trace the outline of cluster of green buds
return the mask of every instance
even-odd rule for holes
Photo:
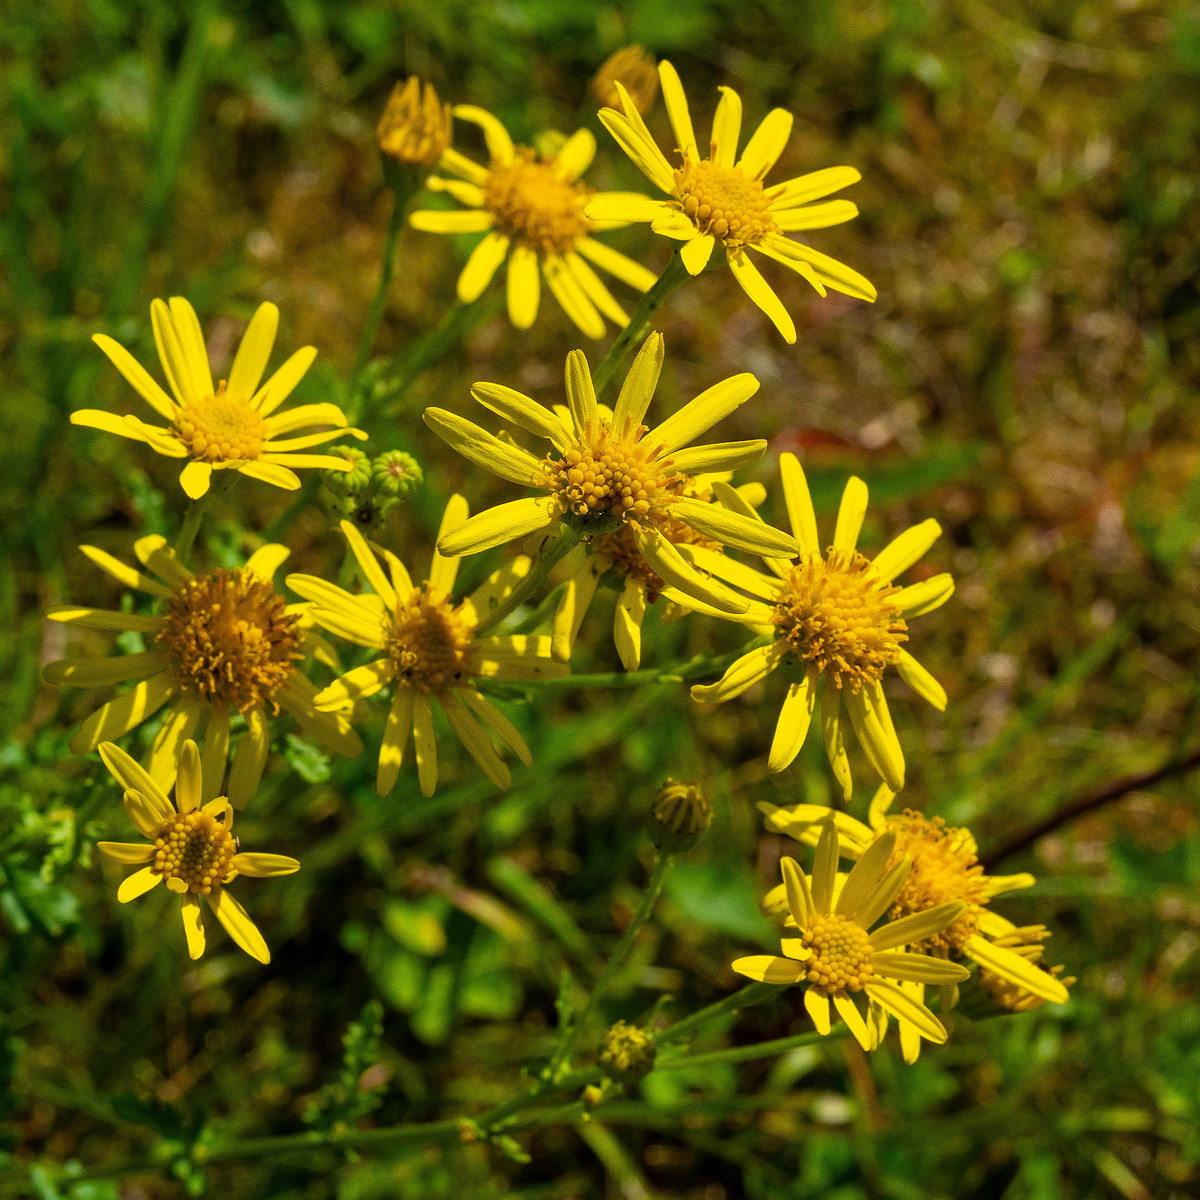
[[[372,458],[355,446],[336,446],[326,453],[344,458],[352,465],[349,471],[321,471],[322,483],[320,499],[332,524],[348,519],[364,530],[378,532],[391,508],[411,497],[423,480],[423,473],[417,460],[407,453],[397,450],[387,451]]]

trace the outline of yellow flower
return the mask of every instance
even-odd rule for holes
[[[301,865],[295,858],[273,854],[240,852],[238,840],[232,835],[233,809],[224,795],[206,802],[202,763],[194,740],[183,741],[175,787],[176,804],[172,804],[164,789],[126,753],[109,741],[98,747],[107,768],[124,789],[124,808],[136,828],[152,844],[99,842],[96,847],[109,858],[124,865],[141,865],[141,869],[126,878],[118,888],[118,900],[124,904],[150,891],[161,882],[182,898],[182,918],[190,957],[197,960],[205,950],[205,936],[198,897],[202,895],[238,946],[262,963],[270,962],[270,953],[261,933],[240,904],[224,887],[238,875],[272,877],[294,873]]]
[[[376,785],[379,796],[387,795],[394,788],[412,733],[422,794],[433,795],[438,773],[432,702],[436,699],[459,740],[492,781],[502,789],[511,785],[509,770],[495,749],[490,733],[508,746],[527,767],[532,761],[527,745],[512,723],[475,688],[476,679],[524,681],[565,676],[568,668],[550,659],[550,638],[520,635],[477,637],[474,631],[492,609],[502,603],[529,570],[530,560],[523,556],[494,573],[468,597],[456,602],[451,596],[460,560],[435,551],[428,581],[415,587],[404,565],[390,552],[382,551],[390,572],[383,573],[370,546],[350,521],[340,524],[373,594],[353,595],[314,576],[298,574],[287,576],[287,586],[313,602],[310,614],[326,629],[357,644],[384,651],[384,656],[344,674],[315,697],[317,709],[336,713],[392,684],[394,689],[380,752]],[[467,501],[455,494],[446,507],[438,537],[444,539],[468,519]]]
[[[660,202],[644,196],[597,196],[586,206],[586,215],[595,220],[651,223],[653,231],[683,243],[680,254],[686,270],[694,276],[706,268],[717,242],[723,244],[731,271],[749,297],[772,321],[790,344],[797,338],[791,316],[745,252],[751,248],[785,265],[803,276],[824,297],[827,287],[872,302],[877,291],[868,280],[840,262],[784,235],[841,224],[857,216],[857,206],[843,199],[814,203],[862,178],[852,167],[830,167],[764,189],[763,180],[785,148],[794,118],[782,109],[771,110],[735,162],[741,127],[741,101],[736,92],[725,86],[714,117],[709,156],[701,159],[683,87],[673,66],[665,60],[658,67],[664,98],[682,165],[674,168],[654,141],[629,94],[616,82],[624,114],[607,107],[598,116],[643,174],[670,198]]]
[[[801,936],[783,936],[783,956],[756,955],[734,961],[733,970],[757,981],[777,984],[806,983],[805,1006],[821,1034],[830,1032],[830,1002],[865,1051],[880,1045],[888,1013],[914,1035],[941,1044],[947,1037],[943,1024],[920,1001],[912,998],[900,985],[901,981],[954,985],[970,976],[964,968],[937,957],[900,950],[935,935],[962,915],[963,903],[956,901],[871,928],[893,904],[911,869],[911,860],[903,854],[894,862],[895,835],[885,834],[863,854],[838,889],[839,835],[833,820],[825,820],[817,842],[812,875],[807,878],[794,859],[784,857],[781,863],[786,910]],[[871,1001],[865,1020],[851,996],[861,991]]]
[[[382,152],[404,163],[432,168],[452,141],[453,123],[451,105],[440,103],[432,84],[426,83],[423,92],[418,76],[410,76],[406,82],[395,85],[377,127],[377,141]]]
[[[291,467],[348,470],[346,459],[298,452],[348,434],[363,440],[367,436],[357,429],[346,429],[346,416],[334,403],[307,404],[278,415],[272,415],[299,383],[317,354],[311,346],[295,352],[260,388],[259,384],[274,343],[278,322],[278,308],[265,302],[257,310],[242,339],[228,378],[214,387],[200,324],[188,300],[173,296],[169,307],[161,300],[152,301],[151,317],[158,354],[173,397],[168,395],[122,345],[104,334],[93,335],[93,340],[149,405],[170,423],[165,427],[146,424],[130,414],[123,417],[100,410],[82,409],[71,414],[72,424],[88,426],[145,443],[162,456],[190,459],[179,479],[187,496],[195,500],[209,491],[212,470],[230,469],[291,491],[301,484]],[[335,430],[279,440],[280,435],[312,425],[336,425]]]
[[[675,486],[680,476],[735,469],[759,460],[767,444],[762,439],[682,448],[738,408],[757,391],[758,381],[749,373],[734,376],[708,389],[651,430],[642,421],[658,382],[663,360],[663,338],[655,332],[646,339],[623,385],[610,419],[598,404],[584,352],[572,351],[567,357],[565,378],[570,421],[511,388],[480,382],[471,389],[475,400],[515,425],[550,441],[552,449],[542,460],[443,408],[426,408],[423,420],[444,440],[471,461],[512,482],[540,490],[545,494],[503,504],[477,515],[440,542],[442,554],[473,554],[540,530],[563,518],[584,537],[592,540],[628,528],[637,555],[665,584],[723,613],[745,612],[747,603],[691,565],[662,531],[664,521],[676,520],[708,539],[759,554],[792,554],[798,549],[792,537],[724,507],[677,493]]]
[[[860,861],[882,841],[894,846],[888,866],[894,866],[901,854],[912,861],[912,869],[889,905],[892,920],[902,919],[958,902],[963,906],[960,916],[940,930],[914,942],[914,949],[943,958],[970,959],[979,965],[986,984],[988,976],[1006,984],[1011,994],[1034,997],[1025,1007],[1046,1000],[1064,1004],[1069,997],[1064,983],[1037,965],[1042,947],[1015,948],[1011,937],[1018,928],[989,909],[991,899],[1036,883],[1033,875],[988,876],[978,863],[976,842],[968,829],[945,826],[941,818],[929,819],[914,811],[888,814],[895,794],[886,784],[880,787],[870,806],[867,823],[821,806],[804,804],[783,808],[764,802],[757,805],[766,816],[766,827],[808,845],[816,844],[831,819],[839,830],[842,856]],[[775,888],[763,900],[767,912],[784,912],[788,901],[783,889]],[[918,1042],[901,1037],[906,1058],[912,1062],[918,1051]],[[950,1008],[958,997],[952,989],[943,994],[943,1010]]]
[[[793,761],[805,741],[816,702],[818,681],[823,680],[821,723],[828,757],[847,800],[853,792],[839,712],[843,701],[869,762],[894,792],[903,788],[905,764],[881,684],[884,668],[894,664],[905,683],[941,711],[947,702],[943,687],[900,644],[906,640],[907,621],[941,606],[953,593],[953,581],[944,573],[902,589],[891,582],[918,561],[942,532],[932,518],[900,534],[871,561],[855,549],[869,499],[865,483],[852,476],[843,493],[832,545],[822,556],[812,502],[803,469],[794,455],[786,453],[780,459],[782,483],[790,524],[802,551],[797,562],[767,560],[771,576],[697,548],[683,548],[694,563],[757,597],[740,620],[772,630],[772,641],[741,656],[717,683],[691,688],[694,700],[717,704],[735,697],[782,666],[792,677],[777,724],[768,762],[769,771],[781,771]]]
[[[640,113],[644,115],[653,105],[659,93],[659,80],[654,56],[639,45],[629,45],[619,49],[609,56],[596,72],[589,85],[592,94],[600,104],[612,107],[622,102],[615,84],[622,85]]]
[[[566,313],[585,335],[597,339],[605,336],[604,316],[622,328],[629,318],[588,263],[594,264],[642,293],[656,282],[653,273],[590,236],[596,231],[620,227],[626,221],[592,221],[582,210],[595,193],[579,180],[595,156],[595,137],[586,129],[575,132],[554,154],[544,155],[529,147],[517,146],[495,116],[475,106],[459,105],[453,114],[482,127],[491,161],[484,168],[451,148],[443,153],[440,165],[458,179],[429,178],[425,184],[430,190],[447,192],[470,211],[415,211],[409,219],[415,229],[438,233],[487,233],[472,253],[457,282],[458,299],[469,304],[481,295],[502,263],[507,262],[507,299],[512,325],[523,330],[533,325],[540,304],[540,273]],[[600,193],[611,199],[627,198],[626,193]]]
[[[1007,933],[997,933],[993,939],[993,947],[1010,949],[1031,964],[1040,973],[1068,988],[1077,981],[1073,976],[1062,976],[1063,966],[1057,965],[1046,969],[1043,962],[1045,948],[1041,943],[1050,936],[1050,931],[1041,925],[1018,927],[1012,925]],[[1046,1003],[1045,986],[1034,993],[1023,984],[1014,983],[1011,978],[986,968],[980,968],[980,980],[994,1001],[1000,1006],[1014,1012],[1029,1011]]]
[[[288,605],[274,589],[271,578],[290,553],[284,545],[265,544],[239,569],[219,569],[197,576],[181,564],[162,536],[141,537],[133,548],[147,575],[93,546],[81,546],[83,553],[110,576],[163,602],[164,615],[143,615],[71,605],[54,606],[46,614],[49,619],[82,628],[137,633],[152,642],[149,650],[98,659],[66,659],[48,664],[42,673],[46,682],[60,686],[103,687],[139,681],[89,716],[71,740],[71,750],[81,755],[129,732],[170,702],[170,709],[149,752],[146,766],[160,788],[169,789],[174,781],[180,745],[204,722],[204,773],[211,800],[222,788],[233,714],[240,713],[247,725],[233,756],[226,792],[239,809],[257,790],[269,748],[268,712],[288,711],[302,729],[329,748],[350,758],[360,754],[363,746],[344,715],[317,711],[313,703],[317,689],[296,667],[307,651],[337,670],[332,648],[314,633],[306,605]]]
[[[659,618],[665,625],[692,611],[719,616],[724,614],[668,584],[650,568],[638,550],[631,524],[625,524],[614,532],[594,538],[590,546],[577,546],[550,575],[551,586],[566,582],[554,618],[552,634],[553,655],[559,661],[569,661],[579,630],[599,586],[607,583],[618,591],[613,620],[613,641],[626,671],[636,671],[640,665],[642,624],[648,607],[661,599],[666,602]],[[654,523],[671,545],[699,545],[721,554],[720,544],[677,519],[664,517]],[[727,483],[732,471],[695,476],[682,475],[671,488],[677,495],[713,502],[712,484]],[[765,499],[765,490],[756,482],[735,489],[742,498],[756,507]],[[603,419],[611,420],[611,410],[602,404],[597,407]],[[569,414],[555,406],[560,419],[569,420]]]

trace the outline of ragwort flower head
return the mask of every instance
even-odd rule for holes
[[[593,538],[590,545],[576,547],[551,575],[550,584],[565,583],[553,623],[553,653],[558,660],[568,662],[584,619],[599,588],[604,584],[618,591],[613,618],[613,641],[625,670],[634,671],[640,666],[642,625],[649,606],[664,601],[659,621],[665,625],[691,612],[721,615],[716,609],[670,585],[652,569],[639,550],[633,526],[626,522],[613,532]],[[719,542],[677,518],[666,515],[654,521],[657,529],[671,546],[702,546],[717,554],[724,550]],[[732,471],[695,475],[679,474],[671,486],[676,495],[713,503],[715,484],[727,484]],[[735,489],[741,499],[756,507],[766,496],[761,484],[751,483]],[[611,420],[611,410],[600,404],[598,410],[603,418]],[[556,406],[559,417],[569,423],[569,412]]]
[[[521,393],[500,385],[479,383],[471,389],[474,399],[519,427],[550,441],[551,449],[542,460],[440,407],[425,409],[424,422],[468,459],[510,481],[540,490],[544,495],[506,503],[477,515],[439,543],[443,554],[473,554],[541,530],[560,520],[571,522],[583,537],[595,540],[628,526],[638,555],[664,583],[724,614],[743,612],[747,606],[739,597],[689,564],[661,529],[664,521],[677,520],[708,539],[759,554],[792,554],[797,544],[790,536],[722,507],[680,493],[676,485],[680,476],[708,471],[731,470],[757,461],[767,446],[762,439],[683,448],[757,392],[758,382],[750,373],[734,376],[710,388],[651,430],[643,421],[663,365],[663,338],[656,333],[647,338],[627,376],[610,420],[599,408],[586,358],[578,349],[568,354],[565,376],[569,422]]]
[[[821,828],[811,877],[806,877],[794,859],[784,858],[781,864],[787,911],[800,936],[787,931],[782,940],[783,956],[756,955],[734,961],[733,970],[758,981],[780,984],[806,983],[805,1005],[820,1034],[830,1031],[830,1001],[864,1050],[873,1050],[881,1043],[888,1013],[920,1037],[938,1043],[946,1041],[946,1030],[934,1014],[900,987],[902,980],[951,985],[970,977],[966,969],[940,958],[900,950],[934,935],[961,915],[963,904],[954,902],[872,928],[890,908],[912,865],[906,855],[890,866],[896,840],[889,833],[864,853],[838,889],[839,836],[833,820],[826,820]],[[860,992],[870,1001],[865,1017],[853,999]]]
[[[1042,947],[1012,940],[1018,928],[989,908],[995,897],[1035,884],[1033,875],[990,876],[978,862],[976,840],[967,828],[947,827],[941,818],[928,818],[912,810],[888,813],[895,794],[885,783],[872,800],[867,823],[817,805],[804,804],[783,808],[760,802],[768,828],[808,845],[816,845],[830,819],[838,826],[841,855],[859,861],[885,840],[893,848],[887,866],[893,869],[903,857],[912,867],[887,909],[892,920],[902,920],[955,903],[962,907],[958,918],[910,944],[914,950],[947,959],[975,961],[986,985],[990,979],[1004,984],[1010,997],[1029,997],[1026,1008],[1047,1000],[1064,1004],[1069,996],[1064,982],[1040,966]],[[766,912],[783,913],[788,902],[783,888],[775,888],[763,899]],[[902,1043],[907,1060],[915,1059],[920,1044],[902,1035]],[[955,988],[943,990],[943,1011],[958,1000]],[[905,985],[920,999],[924,992],[919,980]]]
[[[684,92],[674,67],[664,60],[657,67],[681,165],[675,168],[653,140],[633,100],[617,81],[623,112],[605,108],[599,118],[645,176],[669,197],[663,202],[646,197],[596,196],[585,210],[594,220],[649,221],[654,231],[683,243],[679,255],[692,276],[704,270],[718,242],[724,247],[729,266],[748,296],[771,320],[789,343],[796,341],[795,323],[746,252],[753,249],[798,272],[824,297],[828,288],[872,302],[877,290],[858,272],[784,234],[823,228],[846,222],[858,214],[851,201],[823,199],[862,178],[855,168],[834,166],[766,188],[763,181],[785,148],[794,117],[780,108],[769,112],[737,159],[741,126],[741,102],[736,92],[725,86],[714,118],[708,157],[701,158]]]
[[[382,152],[400,162],[416,166],[433,167],[451,143],[453,130],[452,106],[440,102],[432,84],[426,83],[422,89],[418,76],[410,76],[407,81],[395,85],[377,127],[377,142]]]
[[[271,578],[291,552],[280,544],[263,545],[242,567],[195,574],[183,566],[161,535],[139,538],[133,550],[147,574],[92,546],[80,547],[85,555],[118,582],[159,599],[165,611],[157,616],[66,605],[49,608],[47,618],[81,628],[137,633],[151,642],[150,650],[98,659],[66,659],[48,664],[42,673],[46,682],[60,686],[103,687],[134,681],[134,686],[100,707],[80,726],[69,746],[81,755],[124,735],[169,704],[170,709],[148,753],[147,768],[160,788],[169,789],[174,781],[180,745],[202,725],[207,802],[222,789],[234,714],[240,714],[247,725],[234,753],[226,792],[237,807],[243,807],[258,788],[269,748],[269,718],[284,709],[303,730],[330,749],[352,758],[362,753],[362,744],[343,714],[317,711],[312,701],[318,690],[297,667],[307,652],[338,670],[334,650],[315,633],[305,604],[289,605],[274,589]]]
[[[588,337],[601,338],[605,332],[604,317],[623,328],[629,317],[588,263],[595,265],[642,293],[656,282],[653,273],[590,236],[595,232],[620,227],[625,221],[595,221],[584,215],[584,207],[596,194],[580,180],[595,154],[595,137],[587,130],[576,131],[555,153],[544,155],[529,147],[516,146],[502,124],[491,114],[475,106],[461,105],[454,109],[455,116],[482,126],[491,160],[485,168],[451,148],[443,153],[440,165],[458,179],[430,178],[425,183],[430,190],[448,192],[469,211],[415,211],[409,219],[413,228],[436,233],[485,233],[458,277],[458,299],[469,304],[482,294],[501,265],[507,261],[507,301],[510,320],[518,329],[530,328],[538,314],[542,277],[572,322]],[[624,193],[599,193],[619,199]]]
[[[225,888],[239,874],[255,877],[270,877],[294,873],[301,865],[296,859],[281,855],[243,852],[232,833],[233,810],[227,797],[220,796],[205,802],[206,789],[200,755],[194,741],[185,739],[180,753],[173,805],[163,788],[127,754],[110,741],[98,746],[108,770],[124,789],[125,812],[149,844],[97,842],[99,851],[116,862],[142,867],[119,885],[118,900],[125,904],[163,883],[181,897],[183,923],[190,957],[197,960],[205,950],[205,936],[198,899],[202,895],[236,943],[255,959],[267,964],[271,957],[264,939],[239,902]]]
[[[882,687],[882,671],[892,664],[911,688],[941,711],[947,699],[942,686],[903,648],[908,620],[939,607],[953,594],[953,581],[944,573],[902,589],[892,581],[915,564],[940,536],[941,528],[932,518],[902,533],[870,561],[856,549],[868,499],[866,484],[853,476],[845,486],[831,546],[822,554],[808,485],[798,459],[785,452],[779,461],[789,521],[802,551],[795,562],[767,559],[770,576],[697,548],[684,548],[685,555],[713,574],[741,587],[756,598],[738,619],[771,632],[771,642],[740,657],[717,683],[693,687],[692,698],[705,703],[720,703],[738,695],[779,668],[788,668],[793,675],[777,724],[768,762],[770,771],[781,771],[795,759],[807,736],[821,680],[821,724],[828,756],[846,799],[852,795],[852,782],[839,716],[843,702],[869,762],[894,792],[904,787],[904,760]]]
[[[393,693],[379,757],[376,793],[387,796],[396,783],[412,734],[422,794],[432,796],[437,784],[438,762],[433,726],[433,705],[436,701],[468,753],[500,789],[510,786],[510,771],[497,752],[492,735],[508,746],[527,767],[532,761],[528,747],[509,719],[477,690],[475,680],[492,678],[517,682],[562,676],[568,669],[551,659],[549,636],[476,636],[476,628],[504,601],[529,570],[530,560],[523,556],[495,572],[468,597],[456,601],[452,594],[460,559],[435,551],[428,581],[415,587],[405,566],[389,551],[382,552],[389,569],[385,575],[370,545],[349,521],[340,526],[373,593],[355,595],[316,577],[297,573],[287,577],[288,586],[312,602],[312,617],[330,632],[382,653],[380,657],[341,676],[315,698],[316,708],[336,714],[391,685]],[[438,537],[442,542],[468,519],[467,501],[456,494],[447,504]]]
[[[333,403],[308,404],[273,416],[307,372],[317,352],[310,346],[295,352],[260,388],[259,384],[275,340],[279,313],[275,304],[263,303],[248,325],[227,379],[214,386],[199,320],[188,300],[174,296],[168,305],[157,299],[151,305],[152,325],[162,367],[172,393],[170,397],[122,345],[104,334],[92,337],[126,379],[169,424],[165,427],[146,424],[130,414],[123,417],[100,410],[83,409],[72,413],[71,423],[96,428],[144,443],[163,456],[189,460],[179,479],[186,494],[194,500],[208,492],[212,471],[230,469],[281,488],[295,490],[301,483],[291,468],[349,469],[345,459],[299,452],[349,434],[362,440],[367,436],[357,429],[348,429],[345,414]],[[313,425],[334,425],[336,429],[287,439],[280,435]]]
[[[611,108],[621,103],[621,98],[616,86],[620,82],[640,114],[644,115],[653,105],[659,93],[659,81],[655,57],[638,44],[621,47],[607,58],[592,78],[589,85],[591,93],[600,104]]]

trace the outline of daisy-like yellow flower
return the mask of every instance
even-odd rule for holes
[[[723,506],[678,493],[677,483],[683,476],[736,469],[759,460],[767,445],[760,439],[683,448],[750,398],[759,388],[754,376],[745,372],[713,386],[651,430],[642,421],[655,391],[663,362],[663,337],[655,332],[647,338],[625,380],[610,420],[599,407],[586,357],[578,349],[567,356],[565,378],[570,421],[519,392],[497,384],[477,383],[472,389],[473,399],[510,422],[549,441],[552,449],[541,459],[445,409],[427,408],[424,422],[467,459],[510,481],[542,491],[542,495],[509,502],[480,513],[443,538],[438,548],[446,555],[474,554],[564,521],[590,541],[628,528],[636,555],[669,586],[726,614],[744,612],[749,605],[689,562],[662,530],[664,522],[676,521],[716,543],[766,555],[796,553],[795,539]]]
[[[959,917],[937,932],[914,940],[911,948],[940,958],[972,960],[991,977],[1018,993],[1062,1004],[1070,997],[1063,982],[1040,967],[1041,946],[1034,955],[1013,945],[1012,936],[1018,928],[988,907],[995,897],[1035,884],[1033,875],[988,876],[978,862],[976,840],[967,828],[946,827],[941,818],[930,819],[912,810],[888,813],[895,794],[884,784],[874,796],[866,823],[821,806],[804,804],[783,808],[763,802],[757,805],[766,816],[766,827],[810,846],[817,843],[830,819],[839,829],[841,855],[860,862],[882,842],[893,847],[888,866],[896,865],[901,855],[912,861],[911,870],[890,904],[890,916],[895,921],[958,902],[963,906]],[[788,904],[784,889],[776,888],[763,899],[767,912],[783,912]],[[902,1038],[905,1055],[911,1062],[919,1050],[918,1043]],[[949,1009],[958,998],[952,988],[943,994],[943,1009]]]
[[[415,587],[401,561],[385,549],[386,575],[367,542],[350,522],[342,521],[342,529],[373,594],[354,595],[317,577],[294,573],[285,580],[294,591],[312,601],[311,616],[327,630],[358,644],[384,652],[382,657],[346,673],[316,696],[316,708],[337,713],[391,684],[393,693],[380,752],[376,786],[379,796],[387,795],[395,785],[412,733],[420,787],[425,796],[433,795],[439,771],[433,726],[433,701],[437,702],[468,753],[500,789],[509,787],[510,771],[495,749],[493,734],[528,767],[532,760],[528,747],[514,725],[475,688],[476,679],[526,681],[564,676],[568,668],[551,660],[549,636],[476,636],[475,630],[495,607],[503,603],[530,568],[530,559],[521,557],[494,573],[468,597],[455,601],[452,595],[459,559],[435,551],[427,582]],[[468,519],[467,501],[456,494],[447,504],[438,537],[443,540]]]
[[[560,661],[569,661],[579,630],[599,586],[611,586],[618,592],[613,621],[613,640],[625,670],[634,671],[640,666],[642,624],[648,607],[663,599],[662,623],[667,624],[690,612],[719,616],[724,614],[669,585],[650,568],[639,551],[629,524],[612,533],[594,538],[590,545],[576,547],[550,576],[551,586],[565,582],[552,627],[553,656]],[[667,518],[658,523],[659,530],[672,545],[700,545],[722,554],[721,544],[678,520]],[[713,502],[712,483],[728,483],[731,471],[697,476],[682,476],[673,487],[677,495]],[[745,502],[757,507],[766,497],[761,484],[753,483],[735,489]],[[600,404],[601,416],[611,420],[611,410]],[[570,419],[564,409],[559,419]]]
[[[161,536],[139,538],[133,549],[146,574],[93,546],[80,547],[90,560],[125,586],[150,594],[161,602],[162,615],[143,615],[72,605],[52,606],[47,618],[81,628],[141,634],[151,645],[144,651],[97,659],[64,659],[45,666],[44,681],[58,686],[105,687],[136,680],[136,685],[102,706],[80,726],[69,746],[81,755],[127,733],[170,703],[170,709],[150,750],[146,767],[160,788],[169,790],[174,781],[180,745],[204,724],[204,775],[211,800],[222,788],[234,714],[243,716],[246,728],[234,752],[226,793],[237,807],[243,807],[257,790],[269,750],[269,716],[283,709],[310,735],[332,750],[351,758],[361,753],[363,745],[344,714],[317,711],[313,702],[317,689],[297,668],[307,652],[335,669],[340,669],[332,648],[314,632],[307,604],[289,605],[273,588],[272,577],[291,552],[281,544],[265,544],[239,569],[219,569],[195,575],[182,564]]]
[[[692,698],[708,704],[730,700],[781,667],[791,678],[776,728],[768,762],[769,771],[782,771],[795,759],[807,735],[822,680],[821,725],[828,757],[847,800],[853,792],[840,715],[843,702],[869,762],[894,792],[903,788],[905,764],[881,684],[884,668],[893,664],[906,684],[941,711],[947,702],[944,688],[901,645],[907,638],[907,621],[941,606],[954,593],[951,577],[944,573],[901,589],[892,581],[915,564],[942,533],[932,518],[903,532],[870,561],[856,549],[868,502],[867,486],[855,476],[848,481],[840,504],[832,545],[822,555],[813,506],[803,469],[794,455],[786,453],[780,459],[782,483],[790,524],[801,551],[797,562],[767,560],[770,576],[698,547],[682,549],[695,564],[749,592],[755,599],[739,620],[774,630],[772,641],[741,656],[717,683],[692,687]]]
[[[706,158],[700,155],[687,102],[676,70],[665,60],[657,66],[681,165],[673,166],[654,141],[633,100],[619,82],[615,83],[624,113],[606,107],[598,117],[645,176],[669,197],[665,200],[597,195],[587,206],[585,215],[596,220],[651,223],[653,231],[683,243],[680,252],[684,267],[694,276],[705,269],[718,241],[723,245],[731,271],[749,297],[771,320],[790,344],[797,339],[793,320],[746,252],[752,249],[784,264],[804,277],[822,297],[829,288],[872,302],[878,293],[871,283],[852,269],[785,234],[829,227],[855,218],[858,210],[851,201],[823,199],[862,178],[856,168],[830,167],[765,188],[763,180],[776,163],[790,136],[794,117],[783,109],[771,110],[737,158],[741,126],[741,98],[730,88],[722,87]]]
[[[460,274],[457,287],[458,299],[468,304],[482,295],[500,266],[507,261],[507,301],[510,320],[516,328],[529,329],[538,314],[542,277],[563,309],[585,335],[598,339],[605,335],[604,317],[622,327],[628,323],[628,316],[592,268],[592,264],[643,293],[655,283],[655,276],[644,267],[593,238],[592,233],[625,225],[625,220],[596,221],[584,216],[584,207],[597,194],[580,180],[595,156],[595,137],[586,129],[575,132],[554,154],[544,155],[531,148],[516,145],[500,121],[484,109],[459,104],[453,115],[483,128],[490,160],[485,168],[451,148],[444,151],[439,164],[458,179],[428,178],[426,188],[449,193],[469,210],[449,212],[425,210],[412,213],[409,223],[416,229],[437,233],[485,233]],[[627,193],[598,193],[613,200],[630,199]]]
[[[367,435],[349,428],[344,413],[333,403],[309,404],[272,416],[305,375],[317,352],[312,346],[297,351],[260,387],[260,381],[272,351],[278,324],[278,308],[265,302],[257,310],[242,339],[228,378],[214,387],[200,322],[188,300],[173,296],[168,305],[157,298],[151,305],[152,325],[159,356],[172,396],[168,395],[126,349],[106,334],[94,334],[93,340],[146,402],[169,423],[166,427],[146,424],[130,414],[123,417],[101,410],[82,409],[71,414],[72,424],[87,426],[143,442],[163,456],[189,460],[179,477],[184,492],[194,500],[209,490],[212,471],[230,469],[285,489],[296,490],[301,484],[291,467],[347,470],[346,459],[298,452],[348,434],[363,440]],[[301,427],[333,424],[335,430],[290,438],[280,437]]]
[[[108,770],[124,789],[124,806],[131,821],[150,844],[99,841],[96,849],[117,863],[142,867],[122,882],[117,893],[120,903],[128,903],[164,882],[169,890],[181,896],[183,924],[190,958],[197,959],[204,953],[206,940],[198,900],[202,895],[236,944],[263,964],[270,962],[270,953],[262,935],[239,902],[225,888],[236,876],[271,877],[294,873],[301,865],[296,859],[282,855],[242,852],[232,832],[233,810],[227,797],[221,795],[205,803],[206,788],[201,758],[194,740],[185,740],[180,753],[173,805],[165,790],[127,754],[110,741],[98,746]]]
[[[800,935],[782,937],[783,956],[755,955],[734,961],[733,970],[756,981],[778,984],[806,983],[805,1006],[820,1034],[830,1031],[830,1002],[865,1051],[880,1045],[888,1013],[918,1036],[940,1044],[946,1040],[946,1030],[936,1016],[899,986],[902,981],[952,985],[969,977],[967,970],[942,958],[900,950],[936,935],[963,914],[964,905],[958,900],[873,927],[892,906],[911,869],[911,860],[903,854],[894,862],[895,836],[886,834],[862,856],[838,888],[839,839],[836,824],[826,820],[817,843],[811,877],[807,877],[793,858],[783,858],[781,864],[789,922],[796,926]],[[860,992],[872,1003],[864,1015],[852,998]]]

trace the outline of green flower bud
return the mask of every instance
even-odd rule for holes
[[[652,1038],[644,1030],[619,1020],[606,1033],[598,1062],[605,1073],[618,1082],[625,1083],[638,1082],[653,1069],[657,1050]]]
[[[667,778],[651,806],[647,822],[647,831],[654,845],[665,853],[680,853],[691,849],[699,843],[712,822],[713,812],[711,804],[697,783],[684,781],[679,782]]]
[[[349,471],[330,469],[321,470],[322,483],[335,493],[352,494],[359,492],[371,483],[371,461],[367,455],[356,447],[348,446],[336,446],[323,452],[333,457],[344,458],[352,465]]]
[[[371,465],[371,476],[377,489],[385,495],[394,497],[399,500],[404,500],[413,494],[423,481],[423,472],[417,460],[412,456],[402,451],[392,450],[377,456]]]

